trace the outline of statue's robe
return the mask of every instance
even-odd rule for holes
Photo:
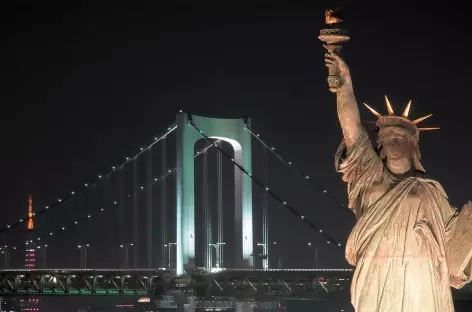
[[[454,312],[448,269],[445,254],[445,244],[453,229],[457,214],[455,209],[449,204],[446,193],[438,182],[420,176],[415,172],[399,177],[393,175],[373,148],[367,132],[364,130],[352,149],[348,152],[343,141],[336,155],[336,167],[348,184],[349,207],[354,211],[357,221],[348,239],[346,247],[346,260],[355,267],[351,288],[351,301],[357,312]],[[470,279],[467,271],[453,286],[458,287]]]

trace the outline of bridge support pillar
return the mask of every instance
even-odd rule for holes
[[[176,200],[177,250],[176,256],[177,260],[176,269],[178,274],[182,274],[185,269],[191,269],[195,267],[195,196],[194,173],[194,147],[196,142],[205,138],[198,132],[189,123],[190,121],[209,138],[216,140],[222,140],[231,144],[234,150],[234,161],[244,167],[248,172],[252,172],[251,145],[251,133],[245,130],[245,125],[250,122],[249,118],[225,119],[198,116],[179,113],[177,117],[177,160],[176,164],[177,184]],[[252,256],[253,246],[252,180],[235,165],[234,169],[235,181],[235,209],[234,216],[236,233],[235,234],[235,246],[226,246],[235,249],[236,268],[253,268],[253,262]],[[215,242],[204,242],[207,244]]]
[[[253,306],[251,305],[247,302],[243,302],[240,306],[236,307],[236,312],[253,312],[254,310]]]
[[[195,312],[196,308],[196,305],[192,298],[188,298],[188,303],[186,304],[184,304],[184,312]]]

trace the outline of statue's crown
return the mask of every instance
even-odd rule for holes
[[[375,110],[365,103],[364,104],[374,115],[378,117],[376,124],[380,131],[383,127],[392,126],[396,126],[404,128],[408,130],[414,134],[419,139],[419,132],[422,131],[438,130],[441,129],[436,127],[432,128],[418,128],[417,124],[432,116],[432,114],[413,120],[408,119],[409,112],[411,107],[411,100],[410,100],[401,116],[396,116],[392,107],[386,95],[385,98],[387,108],[388,115],[383,116]]]

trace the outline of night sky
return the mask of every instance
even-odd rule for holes
[[[411,117],[419,117],[431,113],[435,115],[422,125],[442,127],[440,131],[423,133],[420,140],[423,162],[428,174],[442,183],[455,207],[460,207],[472,198],[469,179],[472,175],[470,160],[470,75],[472,68],[470,57],[470,26],[466,24],[468,13],[460,8],[422,6],[411,2],[396,6],[389,2],[374,6],[312,1],[309,5],[290,5],[281,1],[255,1],[257,5],[240,2],[209,2],[175,5],[123,6],[117,3],[61,5],[19,1],[17,5],[2,9],[0,61],[2,115],[0,137],[3,147],[0,156],[3,166],[0,182],[1,225],[25,215],[30,181],[37,205],[45,205],[110,167],[172,123],[179,107],[193,114],[226,117],[251,116],[253,127],[263,138],[341,201],[346,202],[346,189],[334,168],[333,156],[342,136],[336,115],[335,96],[328,91],[322,44],[317,38],[319,30],[324,26],[324,9],[341,4],[351,39],[342,52],[350,67],[358,103],[365,102],[381,112],[386,112],[383,95],[387,95],[398,112],[412,99]],[[318,192],[298,189],[292,182],[293,176],[272,177],[284,197],[300,199],[298,208],[343,242],[354,222],[353,216],[342,212]],[[300,235],[316,235],[309,228],[299,233],[290,227],[304,227],[297,219],[285,226],[287,242],[300,240]],[[346,266],[342,251],[330,254],[336,266]],[[374,121],[374,116],[361,106],[362,119]],[[1,244],[9,241],[0,236]]]

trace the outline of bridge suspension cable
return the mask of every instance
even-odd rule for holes
[[[153,138],[151,142],[146,145],[145,147],[141,147],[138,152],[131,157],[126,157],[124,162],[117,166],[113,166],[111,171],[104,175],[98,174],[96,178],[87,183],[84,183],[82,187],[77,191],[72,191],[64,197],[59,197],[55,202],[45,206],[37,212],[33,213],[33,217],[26,216],[13,223],[3,226],[0,230],[0,235],[21,225],[29,221],[30,218],[36,217],[41,215],[49,211],[54,208],[56,208],[62,204],[69,201],[76,196],[82,193],[89,188],[95,186],[106,177],[108,177],[115,172],[126,165],[128,163],[136,159],[140,155],[149,149],[154,145],[166,137],[176,129],[178,125],[173,125],[168,127],[166,131],[162,134]]]
[[[266,142],[261,139],[259,134],[255,134],[247,125],[245,129],[250,132],[253,137],[257,140],[267,149],[279,160],[283,163],[293,171],[304,180],[311,184],[313,186],[325,196],[331,200],[336,203],[338,208],[342,208],[343,211],[349,211],[345,209],[346,205],[342,203],[342,201],[337,198],[329,193],[326,188],[324,188],[310,177],[310,176],[303,173],[293,165],[293,163],[285,158],[276,151],[275,147],[270,147]]]
[[[208,143],[213,145],[217,150],[227,158],[246,175],[251,178],[254,183],[267,191],[270,196],[280,203],[293,214],[298,217],[309,226],[323,236],[326,240],[327,245],[332,243],[340,247],[343,245],[331,235],[327,233],[321,228],[316,225],[298,212],[294,207],[290,205],[280,197],[271,190],[268,185],[266,185],[260,180],[253,176],[253,174],[249,172],[241,165],[236,162],[229,154],[224,151],[217,145],[202,131],[196,126],[193,120],[192,115],[187,113],[190,125],[197,131],[201,134],[201,135]]]
[[[96,213],[88,211],[82,218],[74,218],[74,220],[66,222],[62,224],[55,229],[41,235],[39,235],[34,239],[39,243],[48,242],[52,238],[67,232],[70,226],[76,226],[81,225],[91,220],[93,216],[92,213]],[[152,182],[145,186],[140,186],[137,190],[127,194],[127,197],[130,197],[138,193],[145,192],[149,188],[158,183],[164,180],[169,176],[175,173],[177,168],[172,168],[167,170],[169,171],[158,177],[154,177]],[[201,156],[214,146],[213,144],[209,144],[194,154],[194,158]],[[100,207],[100,212],[111,211],[110,209],[104,209],[106,208],[115,207],[120,203],[116,200],[109,202],[110,207]],[[9,248],[19,248],[23,245],[8,245]],[[222,140],[216,140],[215,143],[220,143]]]

